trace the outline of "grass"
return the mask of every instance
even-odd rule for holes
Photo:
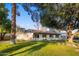
[[[61,41],[61,43],[53,41],[48,41],[50,42],[46,41],[27,41],[29,42],[24,42],[15,44],[15,45],[7,43],[0,43],[0,56],[79,56],[79,51],[75,51],[77,50],[75,48],[64,45]]]

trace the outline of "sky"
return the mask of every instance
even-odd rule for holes
[[[35,29],[35,26],[33,26],[37,23],[35,23],[31,20],[31,16],[29,15],[28,14],[23,8],[20,4],[17,10],[20,12],[20,16],[16,16],[16,24],[21,27],[27,29]],[[8,17],[11,21],[11,4],[10,3],[6,3],[5,5],[5,9],[6,8],[9,10],[8,15],[9,13]],[[33,7],[32,9],[34,9]]]

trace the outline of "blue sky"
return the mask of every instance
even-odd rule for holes
[[[21,5],[20,7],[19,5],[18,10],[20,12],[20,16],[16,16],[16,24],[24,28],[29,29],[35,29],[34,25],[36,24],[31,20],[31,16],[29,15],[28,14],[25,10],[24,12],[24,10]],[[8,18],[11,19],[11,5],[12,4],[8,3],[5,5],[6,9],[7,7],[9,11],[8,14],[9,14]],[[33,9],[33,8],[32,7],[32,9]]]

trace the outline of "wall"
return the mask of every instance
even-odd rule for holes
[[[16,35],[16,39],[19,40],[31,40],[33,37],[33,33],[17,33]]]

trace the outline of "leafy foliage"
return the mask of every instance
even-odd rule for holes
[[[73,25],[72,26],[73,28],[72,29],[78,28],[79,26],[79,4],[72,3],[70,4],[71,3],[66,4],[58,3],[50,3],[52,4],[47,3],[44,3],[40,4],[35,4],[35,5],[38,9],[38,10],[40,13],[41,19],[41,23],[43,26],[52,27],[52,28],[55,27],[53,28],[65,29],[66,31],[66,27],[67,29],[68,24],[72,23]]]
[[[8,19],[3,19],[2,24],[3,29],[2,27],[2,29],[7,32],[10,33],[11,31],[11,21]]]
[[[37,10],[36,4],[30,3],[23,3],[22,6],[27,13],[28,11],[28,15],[30,15],[33,22],[38,22],[40,18],[39,16],[39,12]],[[34,11],[32,8],[32,7],[36,9]]]
[[[43,6],[44,7],[40,7],[42,12],[41,15],[41,24],[45,26],[59,29],[61,28],[60,24],[61,26],[61,20],[59,16],[58,15],[58,10],[61,8],[58,8],[62,5],[60,4],[55,4],[57,3],[53,4],[43,4]],[[40,4],[41,6],[42,6],[42,4]]]
[[[5,7],[5,4],[2,4],[1,2],[0,7],[0,32],[10,32],[11,30],[11,22],[8,18],[7,20],[8,13],[8,11]]]
[[[71,29],[79,28],[79,4],[73,3],[71,4],[64,4],[62,8],[60,9],[59,13],[60,15],[58,16],[61,16],[64,20],[65,18],[65,22],[64,22],[66,26],[71,23],[72,23],[72,27],[74,27]]]

